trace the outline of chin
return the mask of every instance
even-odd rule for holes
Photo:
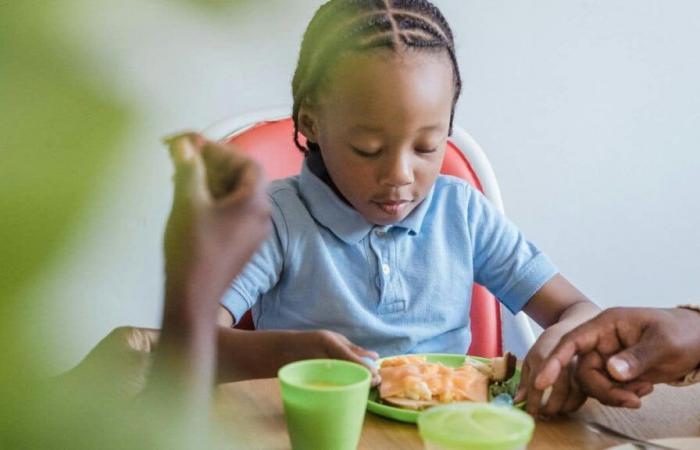
[[[362,214],[365,219],[369,222],[375,225],[384,226],[392,225],[397,223],[401,221],[410,214],[413,209],[412,207],[410,210],[402,213],[398,215],[380,214],[373,213],[371,214]]]
[[[371,219],[368,219],[369,222],[375,225],[381,226],[385,226],[392,225],[396,223],[401,221],[403,218],[395,219],[386,219],[375,218]]]

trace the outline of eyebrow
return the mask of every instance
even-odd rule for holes
[[[440,124],[435,124],[431,125],[427,125],[422,127],[417,131],[435,131],[440,130],[444,127]]]

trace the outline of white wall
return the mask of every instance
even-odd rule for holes
[[[694,285],[700,273],[698,182],[700,129],[700,61],[696,55],[700,36],[700,3],[692,1],[615,0],[445,1],[437,1],[455,30],[464,88],[456,119],[483,145],[500,179],[508,215],[555,260],[565,274],[601,305],[668,305],[700,298]],[[124,324],[154,326],[158,323],[162,280],[161,234],[170,199],[169,162],[158,138],[182,127],[199,129],[224,116],[290,102],[290,82],[303,29],[320,1],[268,1],[219,9],[194,9],[185,2],[128,0],[95,2],[83,0],[65,8],[66,44],[83,49],[85,69],[117,91],[134,114],[133,126],[113,167],[109,167],[82,228],[66,244],[66,260],[48,272],[34,292],[47,300],[42,319],[50,318],[53,326],[43,330],[59,350],[55,368],[72,364],[114,326]]]

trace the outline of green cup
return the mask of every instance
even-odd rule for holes
[[[296,362],[286,365],[279,370],[278,374],[288,431],[293,450],[355,450],[358,444],[366,408],[371,378],[370,370],[361,365],[345,361],[326,359],[316,359]]]
[[[417,421],[420,434],[428,450],[524,450],[531,438],[534,428],[534,420],[526,413],[518,409],[492,405],[483,403],[468,403],[464,402],[433,407],[420,414]]]

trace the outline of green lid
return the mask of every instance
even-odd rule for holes
[[[531,438],[534,428],[534,420],[526,413],[514,408],[507,408],[481,403],[468,403],[464,402],[433,407],[420,414],[418,418],[418,425],[420,434],[424,441],[454,449],[510,450],[521,447],[528,443]]]

